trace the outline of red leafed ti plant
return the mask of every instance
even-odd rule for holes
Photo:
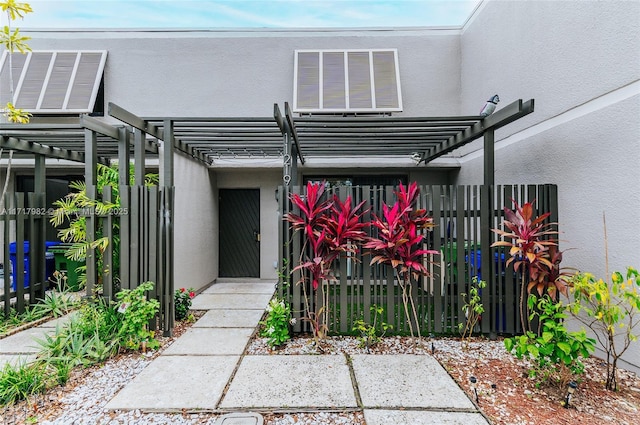
[[[300,258],[300,263],[293,270],[306,270],[307,274],[311,280],[311,287],[315,295],[316,311],[311,311],[303,273],[302,285],[305,300],[306,318],[312,325],[316,342],[326,336],[328,328],[328,295],[327,284],[329,280],[335,279],[333,272],[335,261],[343,253],[356,253],[358,249],[358,244],[363,241],[366,235],[364,229],[369,224],[361,222],[363,202],[352,208],[352,200],[349,195],[343,203],[335,194],[331,199],[323,200],[325,187],[324,183],[314,183],[308,182],[305,197],[293,194],[291,198],[292,203],[300,210],[300,215],[290,213],[285,215],[285,219],[290,222],[294,230],[303,232],[305,246],[301,252],[309,252],[309,256],[305,258]]]
[[[424,249],[425,243],[422,230],[434,227],[432,218],[427,216],[427,210],[415,208],[419,194],[418,185],[414,182],[406,188],[401,184],[396,192],[397,202],[392,206],[383,205],[383,217],[374,216],[372,224],[378,231],[377,237],[370,237],[363,247],[371,249],[372,257],[371,264],[387,264],[392,266],[396,274],[401,289],[405,315],[412,337],[415,337],[412,319],[417,328],[416,333],[420,337],[420,323],[411,290],[412,278],[416,280],[421,276],[428,276],[429,272],[424,264],[424,255],[438,254],[438,251]],[[408,310],[411,306],[411,316]]]
[[[557,299],[558,292],[568,295],[565,273],[560,268],[562,253],[557,250],[557,241],[555,237],[558,233],[553,227],[554,223],[544,223],[550,215],[549,211],[537,217],[533,217],[534,211],[533,205],[535,201],[526,203],[521,206],[513,199],[516,211],[504,208],[505,219],[502,224],[505,230],[497,229],[491,229],[504,239],[493,243],[492,247],[501,246],[509,248],[509,256],[505,265],[514,264],[514,270],[518,271],[521,275],[520,313],[523,332],[529,329],[527,317],[529,316],[528,308],[525,302],[525,288],[528,295],[535,289],[540,296],[547,291],[552,299]]]

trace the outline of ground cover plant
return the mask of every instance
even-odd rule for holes
[[[104,362],[122,350],[141,351],[158,348],[159,344],[154,337],[154,333],[148,329],[148,324],[158,311],[158,301],[154,299],[147,299],[147,293],[153,289],[153,282],[146,282],[131,290],[123,290],[117,294],[118,303],[100,297],[96,297],[83,304],[69,319],[64,325],[57,327],[54,333],[37,340],[40,350],[35,361],[30,363],[6,364],[0,375],[0,405],[8,405],[42,392],[57,385],[65,385],[75,367],[86,367]]]

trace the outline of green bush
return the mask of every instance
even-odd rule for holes
[[[122,290],[116,295],[119,305],[117,312],[121,314],[120,318],[121,324],[118,334],[126,349],[137,350],[144,347],[154,349],[159,347],[159,343],[154,337],[154,332],[148,330],[148,324],[155,316],[159,309],[159,302],[154,299],[147,299],[146,293],[154,288],[154,282],[146,282],[131,290]]]
[[[360,347],[368,349],[381,341],[381,340],[389,329],[393,329],[393,326],[388,324],[381,320],[384,312],[384,308],[380,306],[380,307],[374,304],[369,308],[373,316],[373,323],[371,324],[366,323],[363,319],[356,320],[352,329],[354,331],[359,333],[358,339]]]
[[[531,315],[530,321],[535,315],[539,316],[541,331],[539,335],[529,330],[523,335],[504,339],[505,348],[519,358],[528,358],[533,361],[534,367],[529,371],[530,377],[538,377],[539,383],[552,382],[564,386],[576,375],[584,373],[584,366],[580,359],[588,357],[595,349],[595,340],[587,337],[585,331],[568,332],[563,322],[566,317],[567,306],[560,302],[553,302],[547,294],[539,299],[530,294],[529,301],[529,310],[534,311]],[[533,310],[536,305],[539,312]]]
[[[267,344],[273,348],[281,345],[290,339],[289,330],[289,326],[291,319],[290,309],[288,305],[285,301],[274,297],[269,303],[266,309],[267,313],[267,317],[264,321],[260,322],[263,327],[261,334],[261,336],[268,338]]]
[[[49,377],[45,370],[45,364],[37,362],[32,364],[27,364],[21,363],[16,365],[6,364],[0,372],[0,405],[5,406],[27,398],[32,395],[46,391],[48,384]]]
[[[195,296],[194,288],[189,288],[188,290],[184,288],[180,288],[174,292],[175,310],[175,320],[183,320],[187,318],[192,304],[192,300]]]

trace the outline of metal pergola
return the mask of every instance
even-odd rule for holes
[[[297,167],[313,157],[392,157],[405,156],[417,159],[418,164],[426,164],[479,138],[484,139],[484,186],[494,186],[494,131],[534,111],[534,103],[532,99],[527,101],[518,100],[488,116],[420,117],[374,116],[325,116],[321,115],[295,116],[288,104],[284,103],[284,113],[275,103],[273,117],[243,118],[159,117],[141,118],[113,103],[108,103],[108,114],[119,121],[118,125],[108,124],[94,117],[83,115],[71,125],[68,117],[58,123],[0,124],[0,149],[16,151],[15,157],[34,157],[35,192],[44,194],[46,177],[46,157],[84,163],[87,196],[95,196],[97,163],[108,164],[114,159],[118,159],[120,182],[129,182],[129,165],[133,158],[136,185],[143,186],[147,155],[157,155],[161,166],[160,187],[166,189],[162,209],[164,251],[167,259],[172,258],[174,152],[179,152],[208,167],[223,158],[274,158],[282,161],[284,196],[297,184]],[[163,269],[167,304],[172,302],[173,286],[172,265]],[[91,291],[98,280],[95,261],[87,261],[87,292]],[[87,217],[88,241],[95,237],[96,218]],[[488,210],[491,200],[488,193],[482,202]],[[484,232],[490,234],[490,223],[486,222]],[[164,306],[167,312],[173,305]],[[488,244],[488,236],[483,243]]]
[[[143,129],[154,128],[152,134],[161,139],[167,125],[171,125],[175,148],[206,163],[212,164],[219,159],[281,158],[283,162],[283,178],[285,185],[296,185],[297,163],[304,165],[307,158],[320,157],[402,156],[416,158],[419,164],[425,164],[477,139],[484,138],[485,160],[485,184],[493,184],[494,131],[534,111],[534,100],[525,101],[517,100],[488,117],[474,116],[431,117],[366,116],[325,116],[321,115],[295,116],[285,101],[283,114],[278,104],[274,104],[274,116],[246,118],[238,117],[215,118],[179,117],[165,118],[153,117],[142,119],[127,118],[118,112],[114,114],[115,106],[109,106],[110,114],[135,127]]]

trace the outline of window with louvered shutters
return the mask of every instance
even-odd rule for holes
[[[398,67],[397,51],[393,49],[358,50],[295,50],[294,97],[294,111],[302,113],[380,112],[402,111],[402,103]]]
[[[34,51],[26,54],[14,54],[12,58],[14,95],[14,105],[31,113],[88,113],[93,111],[101,81],[106,59],[107,51]],[[5,51],[0,61],[0,102],[3,104],[10,100],[9,54]]]

